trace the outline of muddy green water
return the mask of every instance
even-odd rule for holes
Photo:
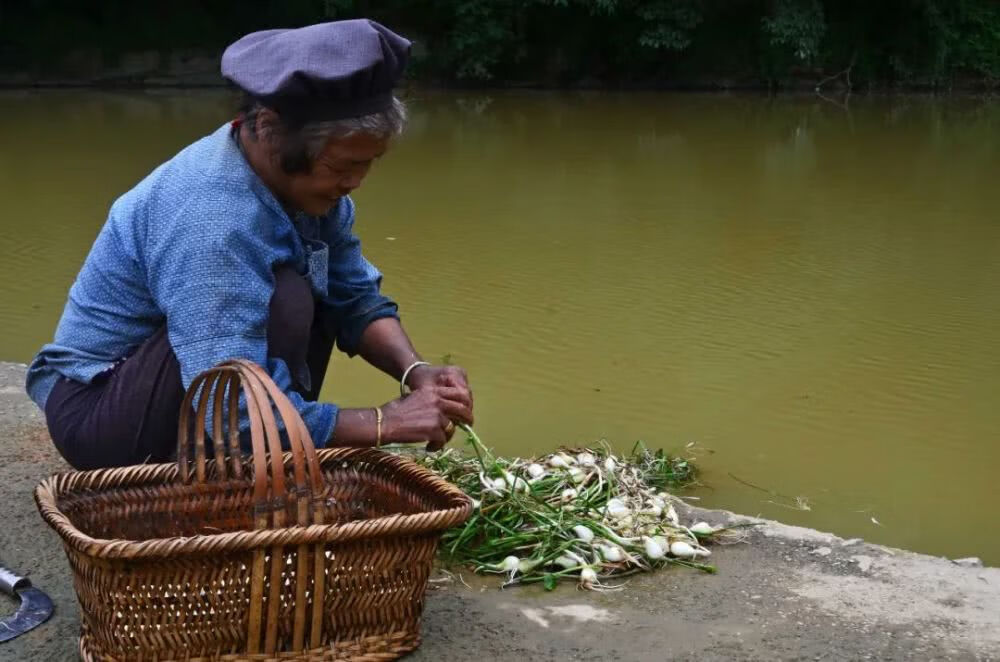
[[[975,556],[1000,565],[1000,532],[994,513],[1000,494],[1000,105],[979,100],[853,99],[848,110],[817,99],[635,94],[465,94],[413,93],[409,135],[374,170],[358,195],[358,229],[370,257],[385,273],[384,289],[400,301],[405,324],[423,354],[438,361],[446,354],[469,370],[476,397],[477,431],[504,453],[528,454],[605,437],[623,449],[639,438],[670,450],[697,441],[707,487],[697,491],[703,503],[937,554]],[[218,92],[117,94],[77,91],[0,94],[0,359],[26,361],[52,334],[68,287],[115,198],[175,151],[227,120],[229,98]],[[373,405],[394,397],[395,384],[363,363],[337,357],[324,395],[344,405]],[[796,496],[811,510],[795,510]]]

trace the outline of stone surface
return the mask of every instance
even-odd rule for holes
[[[983,562],[977,557],[969,557],[965,558],[952,560],[956,565],[964,567],[983,567]]]

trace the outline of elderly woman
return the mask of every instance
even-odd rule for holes
[[[388,442],[427,441],[430,449],[440,448],[454,432],[454,422],[472,422],[472,398],[463,369],[423,363],[400,324],[396,305],[380,292],[381,273],[365,259],[354,233],[355,207],[349,196],[403,128],[406,110],[391,92],[408,60],[410,42],[380,25],[363,19],[252,33],[232,44],[222,56],[222,74],[245,93],[237,119],[182,150],[116,201],[73,286],[52,343],[43,347],[28,370],[27,391],[44,411],[51,436],[62,457],[79,469],[168,461],[173,452],[183,392],[197,374],[229,358],[247,358],[263,366],[300,412],[317,446],[375,446]],[[410,394],[378,407],[347,409],[317,400],[334,344],[349,355],[358,354],[411,389]]]

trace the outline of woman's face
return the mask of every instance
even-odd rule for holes
[[[323,216],[336,206],[340,198],[359,188],[373,162],[384,154],[388,148],[389,139],[362,133],[357,133],[346,137],[331,139],[313,162],[309,172],[286,175],[278,193],[286,204],[311,216]]]

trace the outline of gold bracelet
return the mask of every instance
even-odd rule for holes
[[[383,415],[382,411],[380,407],[375,407],[376,421],[376,440],[375,447],[378,448],[380,447],[382,439],[382,427]]]

